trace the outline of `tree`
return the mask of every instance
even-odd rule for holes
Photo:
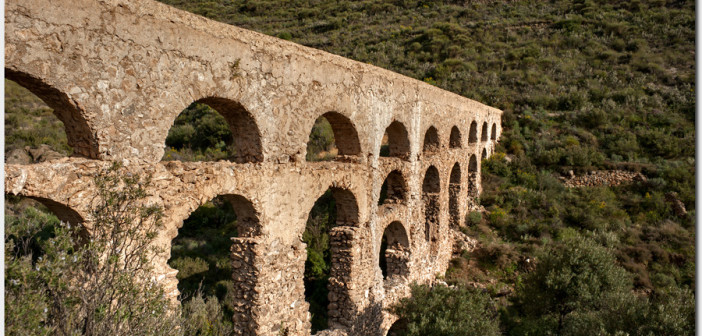
[[[517,333],[536,334],[562,334],[568,323],[576,321],[568,317],[575,315],[581,315],[600,310],[605,304],[607,298],[631,289],[632,283],[630,276],[624,269],[616,265],[612,253],[592,240],[576,236],[568,239],[560,244],[545,251],[538,262],[536,269],[525,276],[523,284],[519,287],[515,306],[526,317],[522,326],[527,330],[517,328]]]

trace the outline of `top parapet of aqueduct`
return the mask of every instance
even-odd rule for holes
[[[303,157],[310,128],[318,116],[331,110],[350,119],[358,134],[362,154],[375,153],[383,131],[394,120],[405,123],[415,152],[427,128],[434,126],[442,137],[448,136],[452,126],[459,125],[461,134],[467,134],[471,122],[498,124],[499,130],[502,111],[419,81],[373,66],[237,27],[217,22],[150,0],[7,0],[6,5],[6,76],[28,88],[47,102],[65,124],[69,141],[79,155],[97,159],[135,159],[148,162],[160,161],[168,131],[179,113],[192,102],[210,98],[222,99],[251,117],[257,129],[263,161],[279,162],[296,161]]]

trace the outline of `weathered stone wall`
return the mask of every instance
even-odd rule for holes
[[[36,198],[68,220],[91,222],[88,209],[94,195],[93,176],[116,160],[123,163],[125,172],[153,175],[149,201],[166,209],[165,227],[157,241],[168,252],[153,259],[156,275],[175,297],[177,293],[176,271],[168,266],[171,241],[192,211],[213,198],[224,194],[240,216],[240,237],[233,240],[231,253],[237,292],[236,331],[243,335],[276,335],[286,329],[289,335],[307,335],[310,331],[308,305],[305,301],[303,277],[306,254],[302,236],[311,207],[331,187],[338,205],[338,225],[331,234],[333,261],[330,285],[330,326],[337,335],[383,335],[395,319],[382,309],[409,293],[409,282],[429,283],[446,270],[454,244],[450,227],[463,225],[466,209],[480,192],[480,157],[491,154],[501,131],[501,111],[398,74],[232,26],[221,24],[148,0],[10,0],[6,2],[6,75],[45,99],[64,123],[69,141],[80,157],[58,159],[32,165],[6,165],[5,192]],[[223,115],[232,128],[240,155],[232,162],[160,162],[168,130],[179,113],[193,101],[204,101]],[[323,114],[330,121],[343,159],[331,162],[305,162],[306,144],[314,121]],[[379,264],[382,235],[405,237],[386,252],[392,277],[384,280]],[[382,138],[387,129],[392,157],[379,157]],[[378,206],[382,184],[390,174],[389,200]]]

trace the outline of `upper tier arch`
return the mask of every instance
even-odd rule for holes
[[[26,72],[6,67],[5,72],[6,78],[14,81],[34,94],[45,102],[53,111],[57,118],[63,122],[67,138],[68,145],[72,147],[75,155],[91,158],[97,158],[99,152],[98,143],[95,132],[89,124],[88,120],[89,116],[72,97],[65,93],[60,86],[49,84],[50,76],[43,79]]]
[[[389,120],[401,120],[408,130],[412,150],[420,154],[422,143],[414,134],[423,134],[431,123],[443,133],[453,125],[465,125],[467,120],[489,120],[501,115],[501,111],[419,81],[392,72],[258,33],[219,23],[149,0],[120,0],[120,7],[98,0],[12,1],[6,3],[6,67],[8,74],[18,82],[23,82],[22,73],[61,92],[60,105],[70,106],[66,124],[76,124],[76,132],[67,129],[73,145],[81,155],[96,159],[158,162],[164,154],[164,139],[177,114],[191,102],[210,97],[221,97],[238,103],[250,113],[261,134],[259,159],[246,161],[280,162],[303,161],[309,126],[319,114],[335,110],[352,120],[358,134],[361,153],[368,154]]]

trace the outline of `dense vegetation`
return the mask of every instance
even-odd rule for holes
[[[166,148],[163,159],[167,160],[194,161],[211,161],[224,160],[233,157],[236,153],[233,143],[233,136],[227,122],[221,114],[207,105],[194,102],[179,114],[170,130],[166,139]]]
[[[448,309],[425,309],[447,297],[476,297],[465,293],[472,285],[485,289],[490,301],[452,302],[489,329],[497,319],[501,334],[578,334],[584,332],[639,335],[662,334],[674,335],[691,334],[694,327],[695,158],[694,2],[669,0],[629,1],[582,0],[465,2],[424,0],[310,1],[249,0],[240,2],[203,0],[162,0],[164,2],[201,15],[386,68],[502,109],[504,130],[496,154],[483,162],[483,193],[479,201],[486,211],[468,214],[466,233],[479,239],[481,247],[454,260],[445,280],[457,286],[452,295],[440,290],[415,289],[415,301],[405,300],[396,311],[406,318],[404,332],[411,334],[447,334],[440,330],[463,330],[464,317]],[[215,160],[232,156],[231,136],[208,108],[195,104],[182,113],[168,137],[166,159]],[[41,121],[50,111],[6,80],[6,150],[47,143],[60,152],[71,153],[60,134],[61,124]],[[622,169],[642,172],[648,180],[615,187],[566,188],[557,177],[572,170],[577,174],[600,169]],[[307,279],[322,280],[328,267],[328,242],[307,235],[305,241],[316,248],[308,250]],[[319,120],[310,137],[308,160],[326,159],[333,148],[328,128]],[[211,273],[214,261],[192,262]],[[318,223],[329,223],[329,216],[311,211]],[[445,329],[425,329],[441,318]],[[687,212],[675,208],[679,200]],[[203,285],[216,279],[206,275]],[[188,237],[185,226],[178,234]],[[207,289],[220,298],[223,293]]]
[[[327,286],[331,269],[331,256],[329,230],[335,226],[336,220],[336,202],[331,191],[328,190],[316,201],[308,217],[306,228],[303,234],[303,241],[307,246],[307,258],[305,264],[304,278],[305,286],[305,296],[310,305],[311,320],[313,332],[327,329],[327,307],[329,303]]]
[[[231,335],[231,315],[212,293],[201,289],[191,292],[181,307],[174,307],[160,284],[153,282],[153,267],[150,262],[154,254],[165,252],[152,243],[161,229],[162,208],[143,204],[151,177],[124,174],[116,163],[112,168],[101,171],[95,178],[98,195],[91,206],[90,213],[96,225],[90,229],[90,240],[85,227],[78,223],[61,221],[43,205],[36,201],[20,197],[6,196],[5,231],[5,332],[10,335]]]
[[[230,257],[231,237],[237,237],[236,214],[231,204],[220,196],[196,209],[183,223],[178,235],[172,242],[171,255],[169,265],[177,270],[178,288],[181,293],[181,301],[185,302],[195,299],[219,304],[223,313],[221,323],[226,325],[230,324],[233,313],[233,268]]]

